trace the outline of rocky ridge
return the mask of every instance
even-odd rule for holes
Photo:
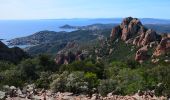
[[[150,58],[153,58],[158,57],[162,55],[168,55],[170,51],[170,39],[169,35],[165,34],[166,35],[160,35],[155,31],[151,29],[147,29],[147,28],[143,26],[139,19],[130,17],[123,19],[123,22],[119,25],[112,29],[112,31],[110,37],[112,41],[119,39],[123,41],[127,44],[129,44],[137,46],[139,48],[137,52],[136,53],[135,60],[139,62],[142,62]],[[148,54],[148,53],[150,49],[153,49],[152,55]]]

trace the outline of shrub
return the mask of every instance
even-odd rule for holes
[[[56,80],[55,78],[52,83],[50,85],[51,90],[54,92],[59,92],[57,91],[61,92],[65,92],[66,90],[67,78],[69,74],[66,70],[65,72],[64,72],[60,75],[56,75],[56,78],[55,76]]]
[[[112,92],[116,93],[118,91],[116,87],[117,87],[117,82],[115,80],[109,79],[105,79],[107,80],[101,80],[99,85],[98,88],[99,93],[103,96],[105,96],[109,93]]]
[[[97,78],[96,74],[90,72],[88,72],[85,74],[85,81],[88,83],[88,88],[89,90],[88,91],[91,94],[91,93],[96,92],[95,90],[96,90],[95,88],[98,86],[99,82],[98,78]],[[93,90],[94,89],[94,90]]]
[[[105,73],[103,74],[105,74],[107,78],[113,78],[118,75],[120,70],[125,68],[129,68],[128,67],[125,63],[116,61],[112,62],[105,70]]]
[[[33,61],[32,59],[29,59],[22,61],[20,65],[19,63],[19,70],[21,73],[23,81],[24,80],[34,80],[38,79],[39,76],[38,76],[36,72],[37,60],[36,62],[33,58]]]
[[[68,91],[75,93],[85,93],[88,89],[87,82],[85,82],[84,73],[85,72],[81,72],[77,71],[76,72],[72,72],[67,78],[67,82],[66,86]]]
[[[3,71],[7,70],[11,68],[15,68],[15,66],[9,62],[4,61],[0,61],[0,72]]]
[[[128,68],[125,68],[121,70],[120,71],[118,75],[117,77],[116,75],[116,79],[118,83],[118,85],[121,89],[121,93],[124,94],[133,94],[137,92],[138,90],[142,90],[146,87],[145,86],[144,80],[142,75],[143,71],[139,69],[135,70],[132,70]]]
[[[7,70],[3,72],[0,73],[1,79],[2,77],[0,84],[4,85],[15,86],[21,86],[25,83],[24,82],[21,78],[21,76],[20,72],[14,69],[10,70]]]
[[[169,96],[170,98],[170,65],[157,65],[157,66],[149,70],[147,74],[150,76],[148,77],[154,77],[154,81],[158,84],[155,84],[155,86],[160,83],[163,84],[161,86],[157,87],[156,86],[156,91],[155,91],[158,96],[161,95]]]
[[[39,55],[38,60],[39,63],[37,64],[39,65],[38,68],[39,71],[53,71],[53,72],[57,70],[58,70],[58,68],[54,61],[54,59],[53,61],[49,55],[42,54],[44,55]]]
[[[48,89],[49,87],[49,86],[51,79],[49,77],[51,73],[45,72],[41,72],[40,78],[36,80],[35,85],[37,86],[35,87],[42,88]]]

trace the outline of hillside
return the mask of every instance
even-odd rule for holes
[[[21,49],[17,47],[12,48],[8,48],[8,46],[7,46],[3,43],[0,41],[0,60],[10,61],[14,63],[17,63],[21,61],[22,59],[30,57],[29,56],[29,55]]]

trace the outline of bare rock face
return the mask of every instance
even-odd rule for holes
[[[145,28],[142,24],[139,19],[130,17],[126,18],[125,18],[121,24],[121,25],[115,27],[112,31],[111,36],[110,34],[111,39],[114,39],[119,37],[120,38],[122,39],[120,40],[126,41],[133,40],[133,42],[130,42],[134,45],[140,46],[144,46],[150,43],[151,42],[155,41],[160,40],[160,35],[159,35],[154,31],[150,29]]]
[[[56,58],[55,59],[56,64],[68,64],[74,61],[80,61],[84,59],[85,58],[85,54],[83,52],[79,51],[78,51],[75,53],[70,52],[57,54]]]
[[[145,46],[139,49],[136,53],[135,60],[141,62],[141,63],[146,60],[148,59],[149,55],[147,54],[148,50],[148,45]]]
[[[155,53],[154,51],[153,56],[157,56],[155,57],[162,55],[164,55],[170,52],[170,37],[166,36],[164,36],[159,44],[156,48]]]
[[[152,54],[148,55],[148,48],[155,49],[156,47],[155,53],[154,51],[153,56],[159,56],[165,54],[167,54],[170,50],[170,35],[162,36],[156,33],[154,30],[145,28],[142,24],[139,19],[130,17],[123,19],[122,23],[118,26],[113,29],[111,34],[110,37],[112,40],[116,40],[118,38],[125,42],[126,44],[130,44],[141,48],[136,52],[135,60],[141,62],[142,62],[152,56]]]
[[[113,39],[114,40],[115,39],[121,35],[121,31],[122,31],[120,27],[121,26],[115,26],[117,27],[113,28],[110,36],[112,40]]]
[[[128,17],[129,18],[125,18],[121,24],[122,32],[121,40],[122,39],[124,41],[126,41],[132,37],[134,37],[132,36],[138,34],[138,32],[140,28],[142,25],[140,21],[136,18]]]
[[[157,33],[154,31],[150,29],[149,28],[146,32],[144,37],[142,41],[141,42],[142,47],[143,46],[148,44],[152,42],[157,40]]]

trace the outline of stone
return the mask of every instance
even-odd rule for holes
[[[10,86],[11,91],[12,90],[16,90],[16,87],[14,86]]]
[[[0,91],[0,98],[1,100],[5,99],[5,92]]]

